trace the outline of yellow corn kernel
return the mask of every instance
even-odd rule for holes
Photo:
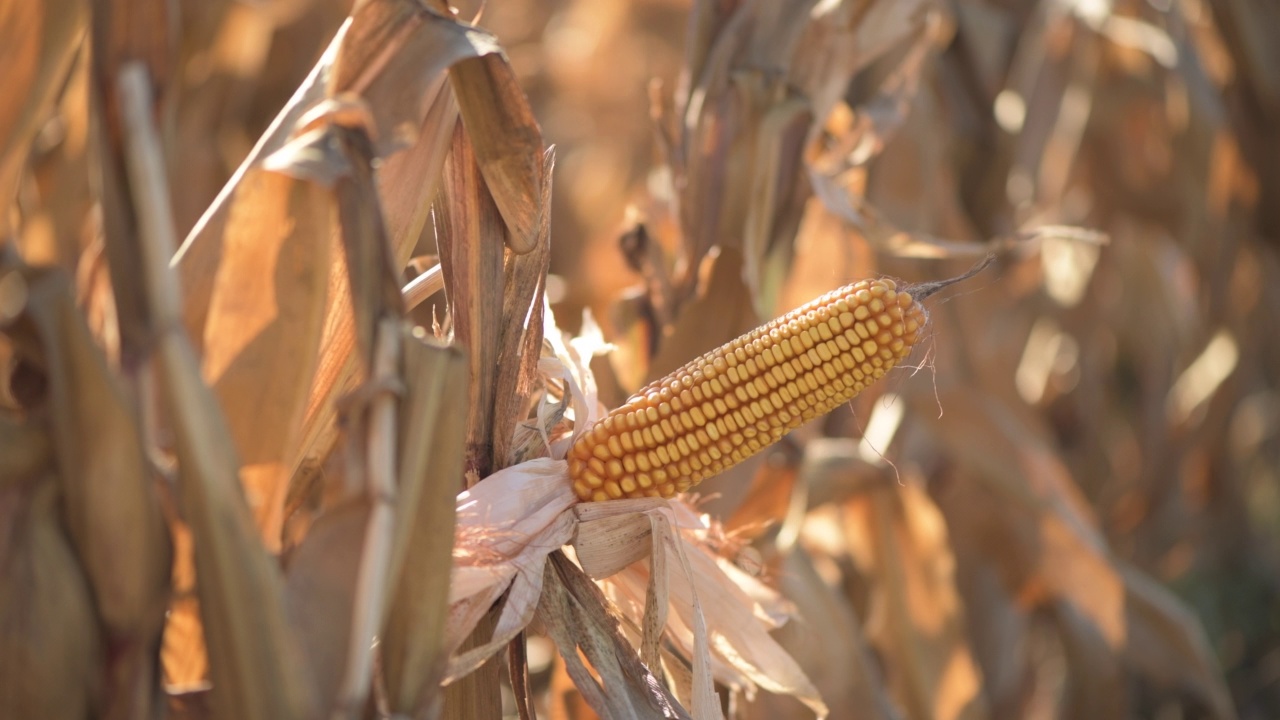
[[[569,452],[569,472],[575,492],[583,501],[646,496],[670,497],[743,460],[809,419],[825,414],[853,398],[866,385],[905,358],[922,336],[927,317],[919,301],[887,279],[860,281],[827,294],[699,358],[641,390],[589,432],[581,434]],[[724,431],[741,432],[731,443]]]

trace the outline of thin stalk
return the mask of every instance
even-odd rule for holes
[[[388,573],[395,528],[397,401],[393,388],[399,384],[400,336],[399,323],[392,319],[382,319],[378,326],[371,385],[381,389],[370,402],[367,430],[367,465],[366,480],[371,506],[357,583],[347,663],[333,718],[361,718],[371,684],[374,661],[374,641],[382,622],[385,610]]]
[[[143,281],[148,284],[148,296],[159,300],[150,307],[153,327],[164,328],[180,322],[181,303],[174,274],[169,271],[169,262],[177,246],[175,227],[169,196],[164,158],[159,143],[159,134],[152,115],[153,102],[149,72],[144,62],[132,61],[123,64],[119,72],[118,87],[125,134],[123,140],[127,173],[133,190],[131,194],[142,239],[140,244],[144,263]]]
[[[148,284],[147,296],[158,300],[148,308],[152,328],[165,330],[180,323],[181,301],[175,275],[169,271],[169,263],[178,245],[163,154],[159,141],[160,136],[153,117],[153,99],[149,69],[140,61],[122,63],[117,80],[124,131],[124,161],[132,190],[130,194],[138,221],[141,254],[145,268],[142,281]],[[148,362],[131,378],[139,415],[144,446],[154,458],[158,434],[155,381]]]
[[[407,311],[411,310],[436,293],[444,289],[444,281],[442,265],[436,264],[415,278],[403,287],[402,293]]]

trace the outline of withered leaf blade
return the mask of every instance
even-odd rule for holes
[[[397,268],[407,262],[423,231],[433,199],[438,191],[442,170],[457,120],[457,107],[441,75],[415,146],[384,159],[377,170],[378,191],[384,210],[384,216]],[[306,463],[320,464],[330,450],[335,436],[336,399],[353,386],[362,358],[351,350],[355,347],[355,320],[351,310],[350,287],[344,260],[340,258],[334,262],[330,277],[330,289],[321,346],[325,349],[315,375],[299,445],[291,466],[294,473]]]
[[[448,615],[449,584],[454,536],[454,499],[461,483],[466,427],[457,419],[467,414],[467,362],[460,350],[442,347],[408,336],[403,342],[405,395],[400,408],[396,532],[388,571],[390,582],[387,612],[380,647],[391,711],[411,715],[438,711],[438,688],[448,662],[443,653],[443,638]]]
[[[493,199],[507,227],[506,243],[514,253],[522,254],[534,251],[544,221],[543,215],[550,210],[542,205],[543,185],[549,182],[550,166],[543,164],[545,148],[542,135],[525,96],[505,55],[494,53],[460,62],[451,69],[452,84],[463,122],[472,141],[478,163]]]
[[[244,464],[240,473],[256,520],[270,549],[278,546],[292,448],[297,440],[317,360],[329,279],[331,234],[335,209],[332,194],[317,184],[265,169],[250,169],[238,185],[229,212],[222,252],[211,295],[205,328],[203,374],[217,396]]]
[[[964,492],[942,493],[937,500],[960,547],[966,548],[966,563],[980,563],[999,573],[1022,604],[1052,609],[1065,645],[1073,657],[1071,673],[1094,690],[1074,699],[1081,707],[1097,707],[1095,694],[1108,689],[1120,690],[1133,680],[1132,672],[1160,687],[1172,687],[1199,699],[1218,719],[1236,716],[1202,632],[1190,613],[1167,591],[1113,556],[1069,476],[1034,427],[1017,423],[1015,411],[968,388],[950,390],[941,397],[949,410],[940,420],[924,409],[932,434],[965,470]],[[1006,456],[1018,459],[1013,464],[997,460]]]
[[[1158,684],[1182,689],[1211,711],[1213,717],[1228,720],[1236,717],[1234,703],[1227,687],[1220,681],[1221,669],[1198,618],[1169,590],[1148,576],[1127,565],[1120,564],[1119,568],[1126,587],[1126,614],[1130,633],[1124,648],[1123,657]]]
[[[812,136],[861,68],[929,21],[928,0],[890,3],[821,2],[809,0],[796,6],[742,4],[713,10],[700,3],[693,15],[685,57],[687,80],[676,102],[681,123],[680,139],[672,169],[679,180],[683,255],[688,267],[696,267],[714,246],[745,251],[752,293],[764,290],[765,297],[753,297],[765,311],[789,262],[795,231],[805,202],[811,194],[796,156],[799,146]]]
[[[441,74],[427,95],[429,106],[415,142],[411,147],[386,157],[379,164],[376,177],[388,231],[398,267],[406,265],[413,253],[415,245],[423,235],[433,202],[438,193],[443,169],[458,116],[457,104],[447,85],[447,76]]]
[[[376,154],[385,155],[411,141],[414,147],[390,156],[379,171],[379,191],[386,203],[385,227],[394,244],[393,269],[379,268],[379,274],[390,275],[408,258],[426,220],[427,200],[435,195],[440,171],[456,119],[456,106],[444,83],[444,69],[461,58],[495,48],[485,34],[429,11],[414,3],[380,1],[361,4],[298,93],[280,115],[206,217],[188,239],[178,257],[188,295],[185,302],[187,326],[195,332],[205,325],[212,280],[221,256],[230,196],[249,168],[262,163],[266,156],[281,162],[285,138],[309,110],[320,112],[307,127],[323,121],[325,110],[314,107],[325,93],[336,94],[347,106],[365,108],[374,121],[368,129],[376,135]],[[350,388],[359,366],[350,350],[355,343],[347,269],[336,258],[332,267],[321,344],[325,349],[309,396],[303,429],[286,471],[291,475],[308,459],[318,462],[326,455],[334,437],[331,431],[336,396]],[[313,157],[309,168],[297,154],[285,163],[335,181],[352,169]],[[386,307],[394,307],[399,300],[386,294],[376,296]],[[348,210],[372,207],[365,199],[355,200]]]
[[[517,422],[525,418],[530,394],[538,377],[537,364],[543,341],[543,323],[545,304],[545,284],[550,261],[551,172],[554,166],[554,149],[549,149],[544,156],[542,195],[539,199],[541,223],[531,252],[522,255],[514,253],[507,258],[503,291],[503,323],[499,340],[494,423],[494,458],[499,468],[511,464],[513,441]]]
[[[317,519],[300,545],[290,556],[286,572],[286,602],[291,625],[308,660],[316,687],[328,695],[321,699],[328,707],[335,701],[349,649],[350,627],[354,606],[361,549],[369,514],[369,504],[362,498],[328,510]]]
[[[505,231],[501,218],[482,176],[468,133],[460,126],[455,129],[450,155],[445,165],[438,218],[440,256],[456,342],[466,351],[470,367],[466,469],[478,480],[494,470],[493,447],[495,396],[495,376],[498,371],[499,333],[502,323],[505,248],[498,240]]]
[[[347,26],[342,26],[311,72],[271,123],[266,131],[189,233],[173,258],[172,265],[177,272],[183,293],[183,314],[184,324],[198,351],[205,336],[205,326],[214,284],[222,256],[230,213],[240,181],[267,156],[283,147],[289,140],[298,121],[309,108],[324,97],[324,82],[345,36]]]
[[[420,145],[431,149],[450,134],[454,118],[451,101],[439,92],[446,67],[462,58],[493,51],[492,41],[486,34],[404,0],[376,0],[359,4],[353,17],[344,24],[310,73],[182,244],[175,260],[184,289],[184,319],[194,341],[201,342],[213,279],[220,261],[229,205],[234,190],[247,171],[286,144],[308,112],[325,97],[348,93],[366,100],[378,135],[378,155],[383,156],[418,139]],[[407,258],[424,217],[421,201],[394,205],[397,210],[389,219],[403,260]],[[442,157],[427,151],[420,175],[416,170],[394,187],[398,196],[415,187],[431,196]]]

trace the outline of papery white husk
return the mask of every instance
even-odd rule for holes
[[[550,455],[498,471],[459,495],[446,648],[451,655],[448,682],[473,671],[516,636],[531,621],[541,594],[546,555],[572,542],[579,564],[596,580],[623,616],[645,631],[652,670],[657,634],[662,634],[693,661],[692,695],[688,709],[695,720],[722,718],[714,680],[752,696],[756,687],[797,697],[822,718],[828,710],[796,662],[767,633],[785,621],[787,605],[771,590],[707,548],[708,523],[681,500],[647,499],[580,504],[573,491],[564,458],[574,439],[603,416],[589,362],[608,348],[590,314],[585,317],[583,334],[566,342],[549,307],[545,311],[544,335],[553,354],[540,358],[539,369],[546,378],[563,382],[570,393],[573,435],[549,439],[543,409],[539,408],[540,429]],[[489,609],[506,592],[506,599],[490,642],[458,654],[458,648]]]

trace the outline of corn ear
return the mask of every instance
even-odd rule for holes
[[[643,388],[576,441],[569,454],[570,476],[579,499],[599,501],[629,497],[670,497],[750,457],[796,427],[847,402],[905,358],[922,336],[927,316],[918,299],[888,279],[863,280],[828,293],[695,360],[671,374]]]

